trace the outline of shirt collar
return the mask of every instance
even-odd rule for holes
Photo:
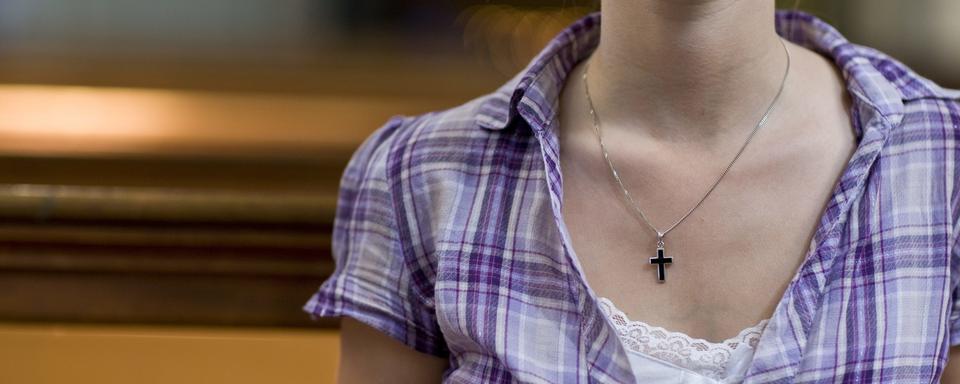
[[[563,30],[528,64],[526,68],[501,87],[481,105],[478,114],[478,121],[481,127],[497,130],[504,128],[523,111],[528,113],[538,123],[530,122],[535,131],[541,130],[553,118],[560,91],[569,72],[576,64],[590,55],[599,42],[600,33],[600,13],[596,12],[578,20]]]
[[[834,62],[841,70],[852,97],[880,117],[895,125],[902,119],[904,101],[918,98],[933,97],[960,98],[958,91],[941,88],[933,82],[918,75],[901,63],[874,49],[851,43],[832,26],[811,14],[795,10],[776,10],[776,29],[778,34],[788,40],[823,54]],[[599,43],[600,28],[600,12],[594,12],[578,20],[560,32],[524,69],[485,100],[478,109],[477,121],[484,129],[497,130],[505,128],[518,116],[523,116],[537,134],[547,128],[555,116],[561,89],[568,74],[577,63],[589,56]]]

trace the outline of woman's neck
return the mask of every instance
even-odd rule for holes
[[[786,57],[774,28],[774,2],[770,0],[745,1],[741,0],[603,0],[602,5],[601,39],[589,66],[589,81],[592,97],[606,125],[614,129],[642,127],[643,132],[653,137],[670,140],[712,140],[728,132],[740,138],[745,130],[743,123],[752,119],[754,123],[778,89],[786,63]]]

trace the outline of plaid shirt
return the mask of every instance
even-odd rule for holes
[[[366,139],[352,157],[342,177],[332,245],[336,269],[303,308],[314,316],[351,316],[421,352],[449,358],[450,364],[442,379],[450,383],[511,382],[555,383],[634,382],[627,355],[611,325],[606,321],[573,253],[561,216],[561,186],[556,119],[559,92],[570,69],[598,45],[600,15],[592,14],[567,27],[519,74],[497,91],[448,110],[392,119]],[[783,37],[827,56],[841,69],[853,102],[851,110],[858,143],[824,210],[807,253],[771,316],[746,376],[746,383],[936,382],[946,362],[949,346],[960,344],[960,272],[958,165],[960,161],[960,92],[941,87],[877,50],[852,44],[827,23],[803,12],[781,10],[776,13],[776,30]]]

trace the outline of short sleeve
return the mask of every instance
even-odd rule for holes
[[[448,356],[448,350],[438,326],[432,302],[424,299],[422,294],[423,278],[410,272],[411,258],[403,236],[398,236],[398,200],[393,192],[395,178],[390,175],[391,150],[404,121],[403,117],[395,117],[370,135],[352,155],[341,178],[332,233],[331,248],[335,269],[303,307],[314,318],[348,316],[374,328],[420,352],[443,357]]]

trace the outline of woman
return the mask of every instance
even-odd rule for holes
[[[447,111],[393,119],[370,136],[352,158],[343,176],[333,241],[337,269],[304,308],[314,316],[343,316],[341,382],[601,382],[758,383],[779,382],[929,382],[959,380],[943,370],[960,341],[960,297],[957,293],[960,135],[960,92],[941,87],[880,52],[851,43],[825,22],[798,11],[775,11],[773,1],[699,0],[602,1],[602,13],[581,19],[559,34],[525,70],[497,91]]]

